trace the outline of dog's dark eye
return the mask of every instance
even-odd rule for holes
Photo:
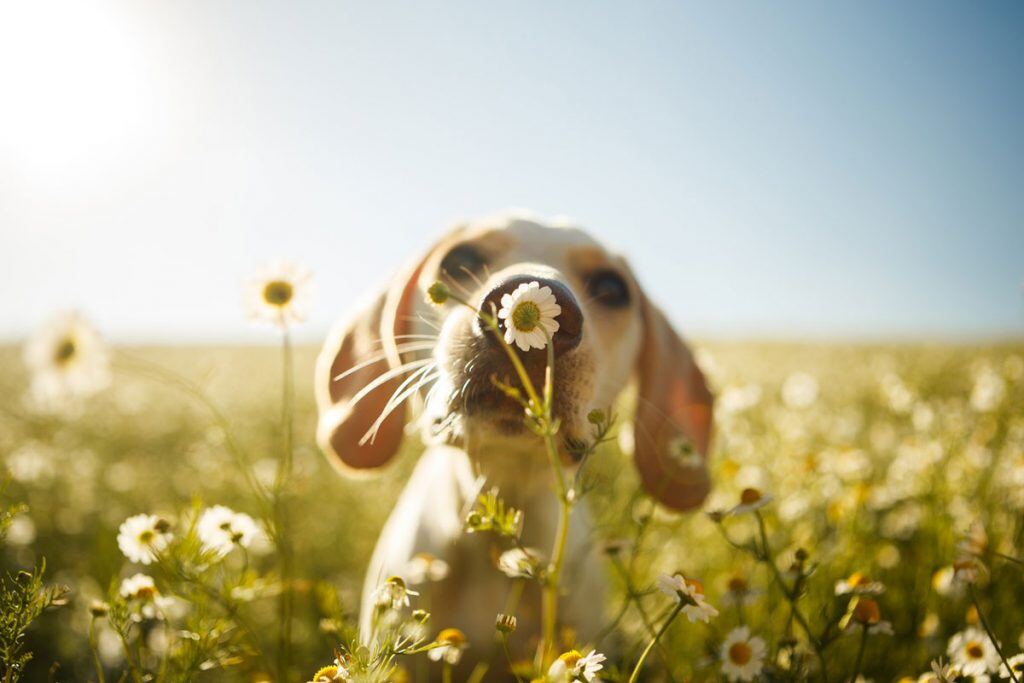
[[[457,279],[465,278],[470,274],[476,274],[483,270],[487,263],[485,258],[475,247],[468,245],[458,245],[448,252],[442,261],[440,267],[441,271],[451,277]]]
[[[593,299],[606,306],[619,308],[628,305],[630,301],[630,294],[627,284],[619,274],[610,270],[596,271],[588,277],[586,284],[587,294]]]

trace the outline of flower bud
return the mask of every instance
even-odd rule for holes
[[[517,627],[517,621],[516,616],[500,613],[497,614],[495,626],[496,630],[502,633],[507,634],[513,633]]]
[[[442,305],[446,303],[450,296],[450,291],[446,285],[440,282],[434,282],[427,290],[427,297],[428,301],[436,305]]]

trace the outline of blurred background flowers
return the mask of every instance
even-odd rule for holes
[[[0,288],[0,457],[7,481],[0,510],[12,506],[0,555],[14,591],[43,589],[32,572],[46,559],[45,582],[65,586],[21,640],[36,656],[22,668],[28,680],[92,680],[167,664],[212,680],[296,680],[323,666],[351,627],[363,568],[387,511],[418,450],[410,443],[398,466],[371,483],[341,480],[315,449],[311,380],[314,349],[334,320],[450,222],[518,204],[549,214],[567,213],[625,252],[642,282],[694,343],[718,398],[714,493],[705,515],[671,516],[636,494],[627,423],[594,459],[593,505],[621,593],[609,607],[609,625],[635,660],[647,631],[633,594],[678,571],[697,578],[720,615],[704,629],[670,628],[650,675],[699,679],[797,676],[827,660],[836,679],[855,670],[878,681],[923,674],[939,656],[978,681],[1020,661],[1024,626],[1014,606],[1024,603],[1024,308],[1021,297],[1024,203],[1022,5],[927,3],[837,5],[515,4],[198,3],[44,0],[0,5]],[[504,560],[510,575],[530,574],[534,559],[525,553]],[[448,570],[432,558],[419,558],[424,584]],[[600,676],[625,678],[618,662],[607,661]],[[167,548],[177,564],[155,561]]]

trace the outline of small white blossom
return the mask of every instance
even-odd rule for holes
[[[540,551],[530,548],[523,549],[519,548],[513,548],[501,554],[498,560],[498,567],[500,571],[510,578],[530,578],[535,577],[542,558]]]
[[[415,554],[406,567],[405,576],[411,584],[416,585],[428,582],[437,582],[446,578],[449,572],[449,565],[443,560],[429,553],[423,553]]]
[[[418,592],[408,589],[405,582],[402,578],[393,575],[380,585],[376,590],[374,594],[374,601],[377,607],[386,608],[397,610],[410,605],[409,595],[419,595]]]
[[[868,594],[873,595],[879,595],[885,591],[885,586],[881,582],[873,581],[859,572],[855,572],[847,578],[837,581],[834,590],[836,596],[840,596],[848,594],[864,595]]]
[[[131,561],[147,565],[156,559],[156,554],[166,548],[172,537],[168,530],[168,523],[157,515],[139,514],[128,518],[120,525],[117,540],[121,552]]]
[[[458,629],[452,628],[448,628],[440,632],[436,640],[438,646],[428,650],[428,657],[434,661],[440,661],[443,659],[448,665],[457,665],[461,658],[463,652],[468,646],[466,638],[463,632]]]
[[[547,337],[551,337],[559,330],[559,323],[554,319],[562,312],[549,286],[541,287],[538,281],[520,284],[511,294],[504,294],[501,298],[501,307],[498,312],[498,318],[504,320],[505,331],[504,338],[508,344],[514,344],[524,351],[528,351],[532,348],[544,348],[547,343]]]
[[[272,324],[284,329],[304,321],[308,315],[314,291],[311,272],[301,265],[286,261],[275,261],[264,268],[249,282],[247,296],[247,308],[250,319]]]
[[[1024,680],[1024,652],[1011,657],[1007,661],[1008,666],[1004,664],[1000,666],[999,676],[1010,679],[1015,676],[1017,680]]]
[[[719,614],[716,608],[706,602],[701,584],[694,580],[685,578],[679,574],[672,576],[665,574],[658,577],[658,586],[661,591],[675,598],[684,605],[681,610],[691,622],[701,621],[706,623]]]
[[[24,350],[24,360],[31,376],[30,397],[32,406],[47,412],[61,411],[94,394],[105,388],[110,382],[109,354],[95,328],[82,316],[76,312],[69,312],[56,317],[41,328],[27,343]]]
[[[729,632],[722,644],[719,652],[722,665],[722,673],[733,681],[752,681],[762,670],[767,649],[765,642],[762,638],[751,635],[750,629],[746,626],[740,626]]]
[[[216,553],[221,556],[227,555],[236,545],[245,548],[250,545],[259,532],[259,526],[249,515],[236,512],[223,505],[217,505],[204,510],[197,523],[196,530],[204,549]]]
[[[996,671],[1000,663],[1000,658],[997,650],[985,632],[976,627],[968,627],[950,638],[947,649],[947,653],[962,675],[970,676],[987,674]]]
[[[119,594],[128,601],[135,615],[140,618],[151,619],[161,618],[165,610],[170,605],[170,599],[161,596],[151,576],[139,573],[123,579],[119,588]]]
[[[548,671],[549,680],[557,682],[577,680],[581,678],[589,682],[595,680],[599,671],[603,670],[603,663],[606,658],[603,654],[593,651],[583,656],[577,650],[572,650],[561,655],[553,662]]]

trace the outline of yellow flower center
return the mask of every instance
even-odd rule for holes
[[[153,587],[145,586],[138,589],[135,593],[134,597],[139,600],[144,601],[148,601],[152,599],[156,596],[156,589]]]
[[[747,643],[742,641],[732,644],[727,652],[731,663],[742,664],[748,663],[751,659],[753,654],[752,649]]]
[[[454,628],[449,628],[441,631],[437,637],[437,641],[455,647],[460,647],[466,643],[466,636],[461,630]]]
[[[315,682],[322,681],[334,681],[338,675],[338,671],[337,667],[333,665],[329,665],[321,668],[314,675],[312,680]]]
[[[748,582],[742,577],[736,576],[729,579],[727,586],[729,591],[735,593],[740,593],[745,592],[748,588]]]
[[[865,624],[875,624],[879,622],[881,618],[879,606],[876,601],[868,599],[863,599],[858,602],[854,608],[853,614],[855,619],[860,623]]]
[[[847,582],[850,586],[857,587],[869,584],[868,578],[859,572],[855,572],[848,578]]]
[[[511,315],[511,321],[516,329],[523,332],[531,332],[536,328],[541,319],[541,313],[537,304],[531,301],[525,301],[516,306]]]
[[[281,280],[275,280],[266,284],[263,291],[264,300],[269,304],[280,307],[287,305],[291,300],[294,293],[294,289],[291,283]]]
[[[965,648],[967,655],[973,659],[981,659],[984,655],[984,649],[977,641],[971,641]]]
[[[762,496],[761,492],[755,488],[745,488],[741,493],[740,500],[742,504],[747,505],[755,503],[761,500]]]
[[[77,351],[77,347],[74,339],[69,337],[62,340],[56,347],[54,353],[54,362],[58,365],[65,365],[73,359]]]
[[[147,545],[151,543],[154,539],[155,535],[154,531],[150,529],[147,529],[142,531],[139,535],[138,540],[142,543]]]
[[[559,656],[559,660],[569,669],[573,669],[582,657],[581,653],[575,650],[571,650]]]

